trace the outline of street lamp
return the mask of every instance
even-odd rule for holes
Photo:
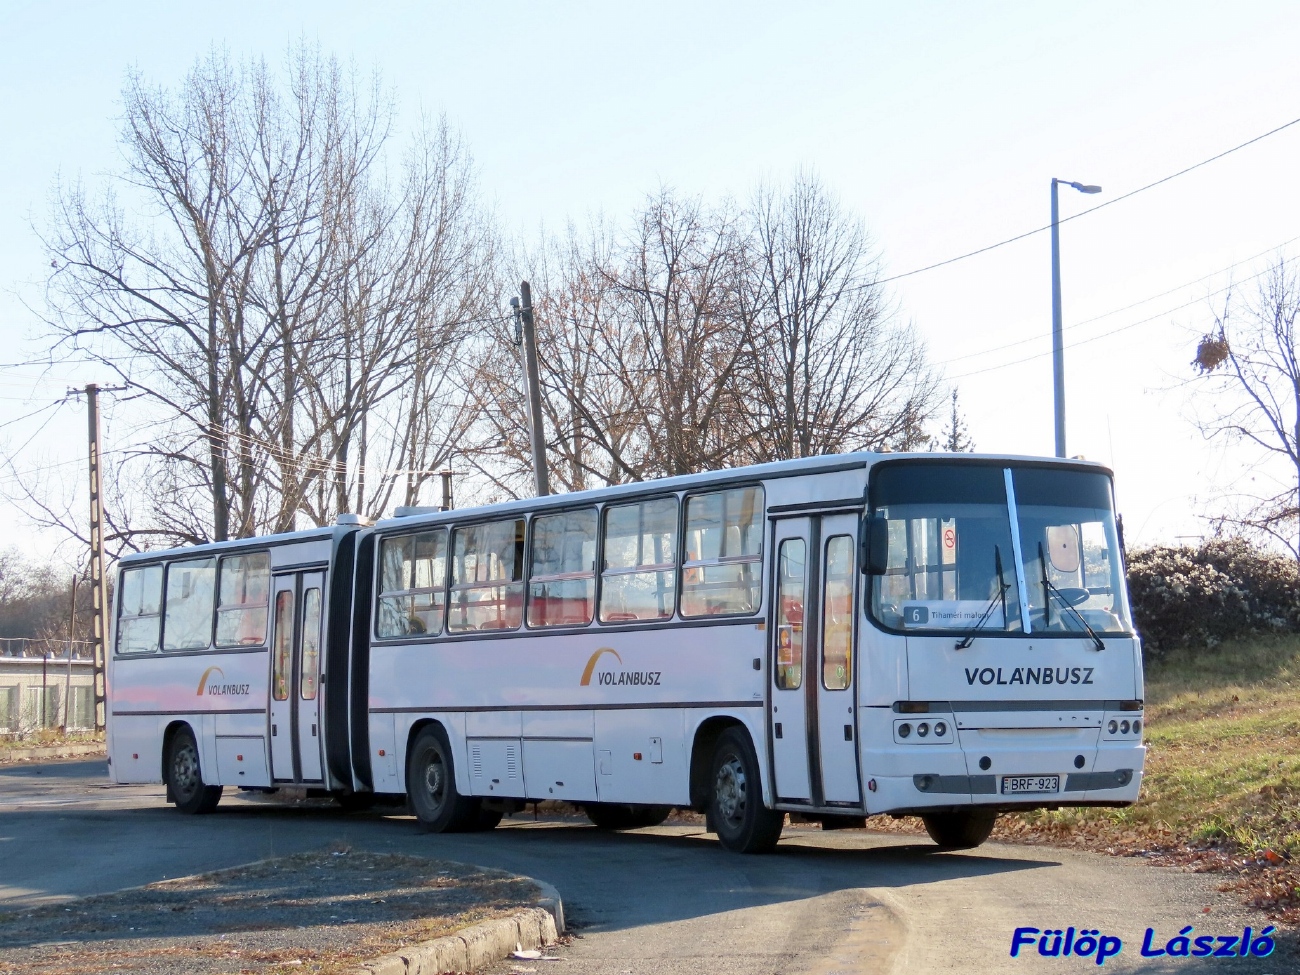
[[[1060,273],[1058,184],[1064,184],[1086,194],[1101,193],[1102,187],[1053,178],[1051,182],[1051,235],[1052,269],[1054,400],[1055,440],[1055,455],[1063,459],[1066,455],[1063,348]]]

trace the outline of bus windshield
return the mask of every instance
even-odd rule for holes
[[[987,465],[906,462],[883,465],[874,473],[870,488],[871,516],[885,521],[889,531],[886,573],[872,578],[870,611],[885,628],[909,632],[1068,633],[1131,633],[1108,476],[1099,472],[1029,467],[1009,469]]]

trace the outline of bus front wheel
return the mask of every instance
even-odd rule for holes
[[[971,809],[957,812],[925,815],[922,819],[928,834],[937,845],[946,849],[970,849],[980,846],[990,835],[997,818],[997,811],[985,809]]]
[[[197,745],[192,732],[187,728],[180,728],[173,736],[170,743],[167,762],[169,791],[177,809],[188,814],[209,814],[215,810],[222,794],[222,787],[206,785],[203,781]]]
[[[722,845],[731,851],[745,853],[765,853],[774,849],[781,833],[785,817],[785,813],[764,808],[758,762],[748,735],[741,728],[731,727],[722,732],[718,739],[713,758],[709,807],[709,817]]]
[[[456,788],[453,762],[450,745],[443,730],[434,724],[423,729],[417,737],[409,755],[407,771],[407,789],[411,807],[421,827],[428,832],[458,832],[474,829],[479,822],[480,800],[459,794]]]

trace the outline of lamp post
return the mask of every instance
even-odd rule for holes
[[[1060,272],[1058,184],[1064,184],[1086,194],[1100,194],[1102,187],[1052,178],[1051,183],[1051,232],[1053,339],[1055,447],[1055,455],[1059,458],[1066,457],[1064,369]]]

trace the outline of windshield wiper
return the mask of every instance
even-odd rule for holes
[[[1105,650],[1105,645],[1100,637],[1083,616],[1065,596],[1061,591],[1050,582],[1047,572],[1047,565],[1042,544],[1039,543],[1038,549],[1042,574],[1042,583],[1044,590],[1044,601],[1045,625],[1050,625],[1050,614],[1051,596],[1055,595],[1062,605],[1078,620],[1092,640],[1097,651]]]
[[[1005,582],[999,548],[995,545],[995,568],[999,585],[999,592],[994,596],[973,628],[964,638],[955,644],[955,650],[963,650],[968,648],[972,645],[976,635],[986,624],[990,617],[992,612],[1000,602],[1003,613],[1004,627],[1006,618],[1006,593],[1010,586]]]

